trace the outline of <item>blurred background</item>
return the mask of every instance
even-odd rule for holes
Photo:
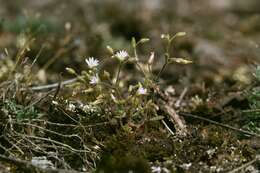
[[[194,61],[193,65],[185,66],[173,65],[163,74],[162,79],[166,79],[171,84],[196,84],[205,83],[207,87],[221,85],[232,86],[238,82],[242,84],[249,84],[251,80],[251,67],[259,61],[260,51],[259,47],[260,37],[260,1],[256,0],[144,0],[97,0],[93,1],[89,0],[16,0],[10,1],[0,0],[0,56],[3,60],[6,48],[10,57],[10,64],[26,39],[34,38],[33,44],[30,45],[30,50],[26,54],[30,63],[38,56],[35,68],[42,72],[40,81],[44,83],[57,80],[60,73],[66,78],[70,77],[65,71],[65,67],[74,67],[80,71],[86,68],[85,58],[92,56],[102,59],[109,57],[105,47],[109,45],[116,50],[124,49],[129,50],[132,36],[138,39],[145,37],[151,38],[150,43],[140,47],[138,51],[145,62],[148,58],[151,52],[155,50],[156,58],[155,72],[162,65],[164,46],[159,36],[164,33],[174,34],[181,31],[187,32],[187,36],[176,40],[171,51],[177,57],[186,57]],[[108,71],[113,62],[107,62]]]

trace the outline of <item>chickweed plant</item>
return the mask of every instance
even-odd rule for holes
[[[192,61],[182,58],[173,57],[170,52],[171,47],[175,39],[186,35],[186,32],[180,32],[172,36],[168,34],[162,34],[161,37],[166,46],[164,55],[164,64],[156,75],[153,72],[153,67],[156,56],[153,51],[147,58],[145,62],[141,61],[138,54],[138,46],[149,42],[149,38],[143,38],[138,41],[134,38],[132,38],[130,51],[122,50],[115,51],[111,46],[107,46],[108,53],[110,58],[117,62],[116,70],[115,74],[111,74],[101,67],[100,60],[91,56],[85,60],[89,69],[83,71],[79,74],[73,68],[65,68],[69,73],[75,75],[80,82],[85,88],[85,92],[88,96],[88,102],[93,105],[100,106],[103,110],[105,116],[110,120],[115,120],[112,122],[119,122],[121,126],[129,125],[126,127],[140,127],[149,121],[162,120],[163,116],[157,113],[162,106],[160,102],[156,96],[159,90],[158,81],[161,75],[169,64],[175,63],[182,64],[190,64]],[[136,70],[138,70],[142,75],[141,80],[132,85],[127,85],[126,80],[121,78],[121,74],[123,71],[125,65],[130,63],[134,65]]]

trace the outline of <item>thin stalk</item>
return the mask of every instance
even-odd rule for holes
[[[159,72],[155,80],[156,81],[158,81],[160,76],[165,69],[168,63],[166,61],[163,66]]]
[[[170,51],[171,41],[173,40],[169,40],[166,48],[165,58],[165,62],[163,66],[159,72],[157,76],[155,81],[158,81],[159,78],[162,73],[165,69],[169,62],[170,55]]]
[[[134,57],[136,61],[135,63],[139,69],[143,74],[146,78],[146,74],[143,69],[139,63],[139,60],[137,52],[136,46],[133,47],[134,51]]]
[[[117,86],[119,78],[120,73],[122,68],[122,64],[124,63],[120,62],[119,66],[116,77],[115,85]]]

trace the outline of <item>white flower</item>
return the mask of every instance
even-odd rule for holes
[[[68,106],[68,110],[72,111],[73,113],[75,111],[76,107],[74,104],[70,103]]]
[[[93,68],[98,66],[99,64],[99,60],[98,60],[93,57],[89,57],[88,59],[85,59],[86,62],[89,67],[89,68]]]
[[[156,167],[158,166],[152,166],[151,169],[152,172],[155,173],[161,173],[162,170],[160,166]]]
[[[152,173],[170,173],[170,172],[167,168],[158,166],[152,166],[151,169]]]
[[[97,74],[95,74],[95,75],[90,77],[90,82],[88,83],[95,85],[93,84],[97,84],[99,82],[99,78]]]
[[[115,55],[120,61],[124,61],[129,55],[128,54],[125,50],[120,50],[122,51],[118,51]]]
[[[139,86],[138,90],[137,91],[138,96],[139,95],[143,95],[147,94],[147,89],[142,87],[143,86]]]

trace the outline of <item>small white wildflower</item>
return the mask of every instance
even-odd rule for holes
[[[98,83],[99,82],[99,78],[97,74],[95,75],[90,77],[90,82],[89,83],[94,85]]]
[[[98,60],[93,57],[88,57],[90,58],[86,59],[85,60],[89,68],[93,68],[98,66],[99,64],[99,60]]]
[[[75,105],[70,103],[68,106],[68,110],[73,111],[71,112],[75,111],[76,107]]]
[[[118,51],[115,55],[115,57],[117,57],[120,61],[124,61],[129,55],[128,54],[125,50],[120,50],[122,51]]]
[[[161,167],[159,166],[152,166],[151,169],[152,172],[155,173],[161,173],[162,171]]]
[[[143,95],[147,94],[147,89],[142,87],[143,86],[139,86],[138,90],[137,91],[138,96],[139,95]]]

